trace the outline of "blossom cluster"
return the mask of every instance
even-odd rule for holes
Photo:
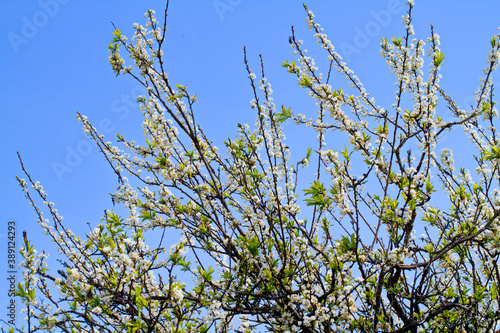
[[[166,27],[158,22],[153,11],[146,12],[146,25],[134,24],[135,34],[130,40],[116,29],[108,60],[117,75],[130,75],[144,87],[144,95],[137,98],[143,117],[142,127],[145,139],[141,144],[117,134],[119,146],[105,140],[85,116],[77,114],[86,132],[100,148],[120,182],[112,201],[123,206],[125,218],[112,211],[106,211],[102,221],[83,239],[72,234],[42,188],[23,167],[28,179],[18,179],[37,215],[41,226],[65,258],[57,275],[50,273],[45,253],[38,255],[26,237],[22,248],[24,279],[17,292],[27,307],[29,331],[102,332],[252,332],[265,330],[277,332],[426,332],[476,329],[487,332],[499,322],[498,271],[500,236],[500,138],[494,127],[497,117],[491,76],[499,62],[500,36],[493,37],[484,77],[476,94],[477,105],[471,110],[461,110],[441,86],[439,71],[444,62],[439,35],[432,30],[427,41],[416,39],[412,19],[414,1],[408,1],[408,11],[403,17],[404,37],[382,40],[381,52],[395,78],[395,102],[387,107],[378,106],[358,78],[339,55],[310,10],[305,6],[308,26],[329,63],[348,83],[346,88],[321,71],[293,30],[290,39],[296,61],[283,61],[283,66],[317,105],[316,114],[295,114],[290,107],[276,107],[271,86],[264,74],[264,63],[261,58],[259,71],[252,71],[245,49],[245,64],[252,94],[250,106],[257,113],[254,125],[239,124],[236,136],[225,141],[221,150],[209,139],[194,116],[197,99],[186,86],[170,82],[162,58]],[[443,146],[442,137],[451,130],[464,130],[476,153],[470,157],[477,165],[474,170],[458,166],[449,147]],[[282,125],[288,120],[313,132],[317,139],[304,155],[294,160]],[[42,199],[52,219],[48,220],[35,202],[33,192]],[[147,245],[150,236],[161,234],[158,245]],[[446,120],[441,116],[445,109],[452,110],[452,119]],[[132,61],[128,66],[120,51],[126,52]],[[329,142],[348,142],[344,147]],[[171,242],[172,235],[178,235],[180,240]]]

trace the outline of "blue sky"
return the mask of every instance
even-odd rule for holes
[[[15,175],[22,176],[16,153],[20,152],[32,177],[40,181],[70,228],[81,235],[88,230],[87,222],[97,224],[105,209],[113,208],[108,194],[116,189],[117,179],[93,144],[84,134],[76,119],[76,111],[81,112],[113,142],[117,132],[128,138],[142,140],[140,112],[133,101],[142,91],[130,77],[115,77],[107,61],[107,46],[112,40],[112,22],[130,37],[132,23],[144,23],[143,13],[149,8],[155,9],[161,19],[165,1],[95,1],[91,3],[67,0],[3,1],[0,24],[0,72],[2,77],[0,125],[2,168],[0,183],[4,188],[0,195],[1,287],[4,281],[7,221],[16,220],[19,237],[23,229],[27,230],[37,249],[53,249],[41,235],[35,216],[15,179]],[[307,29],[302,2],[278,0],[274,1],[224,0],[192,1],[172,0],[170,8],[165,56],[171,79],[177,83],[187,84],[190,92],[198,95],[198,120],[220,148],[224,139],[234,136],[237,122],[253,123],[254,115],[250,108],[251,92],[243,63],[243,46],[247,47],[251,67],[257,72],[259,64],[258,54],[263,54],[267,76],[273,87],[276,105],[290,106],[299,113],[306,113],[311,106],[305,94],[280,65],[282,60],[294,60],[288,41],[291,25],[295,26],[297,37],[305,40],[305,45],[318,60],[326,58],[315,46]],[[430,23],[441,37],[441,47],[446,57],[443,65],[441,86],[463,106],[470,105],[489,49],[489,40],[500,25],[500,3],[496,1],[417,1],[413,14],[417,37],[426,39],[430,32]],[[381,106],[387,107],[391,104],[394,90],[392,77],[379,51],[381,37],[403,36],[401,17],[407,8],[402,0],[364,1],[312,1],[308,5],[335,45]],[[4,300],[2,296],[0,319],[4,313]]]

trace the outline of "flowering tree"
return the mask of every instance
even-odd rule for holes
[[[103,222],[82,239],[68,230],[40,185],[24,170],[28,180],[18,179],[29,200],[34,206],[42,227],[64,255],[63,268],[55,274],[48,270],[45,252],[38,256],[25,234],[22,251],[25,275],[17,293],[27,307],[27,331],[102,332],[348,332],[410,332],[493,331],[500,320],[499,270],[500,240],[500,138],[493,125],[497,116],[491,76],[498,64],[500,36],[494,35],[474,107],[461,110],[439,84],[443,54],[439,48],[439,36],[431,30],[426,42],[413,38],[412,14],[413,0],[404,19],[405,36],[381,41],[381,51],[397,81],[394,103],[385,109],[377,105],[351,70],[345,64],[306,6],[307,24],[331,64],[327,75],[322,75],[292,29],[291,45],[298,60],[282,62],[284,67],[317,104],[316,115],[296,114],[284,105],[276,110],[262,61],[259,77],[252,71],[245,55],[245,63],[253,96],[251,106],[257,113],[255,126],[238,125],[238,134],[225,142],[221,153],[195,119],[196,96],[169,81],[161,54],[165,38],[168,1],[163,25],[158,22],[150,9],[145,26],[134,24],[135,34],[130,41],[116,29],[108,58],[116,75],[130,75],[145,87],[145,95],[138,98],[144,118],[145,145],[129,141],[118,134],[121,149],[104,140],[84,115],[77,114],[86,132],[96,143],[119,178],[119,187],[112,199],[129,210],[125,218],[107,210]],[[303,157],[293,160],[282,129],[283,122],[293,122],[317,133],[317,140]],[[470,159],[474,169],[455,168],[451,150],[439,142],[445,133],[456,129],[464,132],[471,142]],[[176,230],[181,239],[171,246],[147,246],[146,235],[150,229],[164,234]],[[331,133],[348,139],[345,148],[326,143]],[[344,89],[332,80],[331,69],[335,68],[349,83]],[[40,196],[52,217],[50,223],[35,202],[33,194]],[[133,62],[127,64],[120,52],[128,54]],[[428,59],[428,71],[424,74],[424,59]],[[441,116],[449,111],[449,121]]]

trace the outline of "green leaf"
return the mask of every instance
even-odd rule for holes
[[[20,283],[18,283],[18,290],[14,292],[15,295],[21,297],[21,298],[25,298],[27,294],[24,289],[23,285]]]
[[[189,150],[191,151],[188,151],[183,155],[189,158],[191,160],[189,161],[194,161],[195,159],[195,151],[193,150]]]
[[[444,59],[444,54],[442,52],[438,52],[437,54],[436,52],[436,55],[434,59],[434,64],[436,67],[440,66],[442,62]]]
[[[310,158],[310,157],[312,153],[312,148],[309,148],[307,149],[306,160],[308,160],[309,162]]]
[[[484,299],[487,295],[489,293],[485,293],[486,289],[486,285],[485,287],[480,287],[476,288],[476,290],[474,294],[474,299],[479,302]]]
[[[429,177],[426,182],[426,189],[427,193],[431,193],[436,192],[436,189],[435,191],[434,186],[431,181]]]
[[[292,115],[291,108],[286,109],[283,105],[281,108],[282,112],[275,115],[275,121],[279,123],[282,123],[288,119],[292,117]]]
[[[154,211],[141,211],[140,215],[139,216],[142,220],[143,221],[147,220],[151,220],[155,218],[156,214],[156,212]]]
[[[149,147],[152,148],[156,147],[157,144],[156,141],[152,140],[150,140],[147,138],[145,138],[145,140]]]
[[[388,133],[388,126],[386,123],[384,126],[380,125],[377,127],[376,128],[376,133],[379,134],[384,134]]]
[[[395,38],[397,37],[393,37],[391,41],[392,41],[394,45],[399,47],[400,45],[401,47],[401,37]]]
[[[200,265],[199,267],[198,265],[198,270],[203,278],[203,279],[207,281],[211,281],[213,278],[212,273],[213,275],[214,271],[211,267],[209,267],[205,270],[201,269]]]
[[[485,160],[489,160],[500,159],[500,148],[496,146],[492,146],[490,151],[484,151],[483,153],[485,156]]]
[[[258,238],[254,236],[249,241],[247,245],[247,248],[251,253],[253,257],[257,257],[259,254],[259,252],[260,242]]]
[[[343,236],[339,243],[339,247],[338,247],[341,252],[341,253],[345,253],[355,251],[356,247],[356,237],[354,233],[353,233],[348,236],[350,237]]]
[[[351,160],[350,159],[351,154],[352,156],[352,152],[349,152],[347,148],[347,146],[345,146],[344,149],[344,151],[339,151],[345,159],[347,161]]]
[[[121,32],[122,31],[118,29],[116,30],[112,33],[115,36],[112,41],[114,42],[112,43],[117,43],[121,41],[122,37]]]
[[[308,76],[305,75],[301,77],[299,81],[299,85],[303,87],[303,88],[310,87],[312,84]]]
[[[248,170],[244,173],[247,175],[251,177],[256,180],[261,180],[264,176],[264,174],[260,174],[258,169],[257,168],[253,168],[250,170]]]
[[[307,206],[318,206],[321,208],[327,207],[331,204],[332,200],[326,196],[326,191],[323,183],[318,181],[314,181],[309,189],[304,189],[305,194],[311,196],[305,200]]]

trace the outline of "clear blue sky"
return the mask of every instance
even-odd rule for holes
[[[95,225],[102,216],[104,209],[112,208],[109,193],[116,189],[117,180],[97,149],[83,133],[75,118],[77,110],[88,117],[112,142],[117,132],[128,138],[142,140],[140,112],[133,102],[142,92],[130,77],[116,78],[107,62],[107,46],[112,38],[112,22],[130,37],[132,23],[144,23],[143,13],[149,8],[154,9],[161,20],[165,1],[99,1],[43,0],[38,1],[5,1],[1,4],[0,37],[0,70],[2,82],[0,123],[2,170],[0,174],[1,193],[0,266],[0,287],[5,283],[6,222],[16,220],[18,234],[27,229],[37,249],[53,249],[41,235],[34,213],[16,182],[15,175],[22,175],[15,151],[20,152],[32,177],[40,181],[70,228],[81,235],[88,230],[86,222]],[[252,69],[258,70],[258,54],[263,53],[268,78],[273,86],[276,104],[290,106],[305,113],[305,92],[296,87],[296,82],[280,65],[284,59],[294,60],[288,41],[291,24],[296,27],[297,37],[305,40],[307,49],[323,58],[324,54],[318,51],[307,30],[302,2],[281,0],[271,1],[229,0],[188,1],[172,0],[170,10],[165,56],[171,79],[177,83],[187,84],[190,92],[198,95],[198,119],[220,148],[226,138],[234,135],[237,122],[253,122],[254,116],[250,108],[251,92],[245,72],[242,48],[246,45]],[[489,49],[489,40],[499,27],[500,1],[417,1],[413,14],[417,37],[426,39],[430,32],[430,23],[441,37],[442,49],[446,57],[443,65],[441,85],[462,105],[470,105]],[[382,37],[403,36],[402,17],[407,8],[402,0],[366,1],[310,1],[309,7],[334,43],[380,105],[389,107],[394,90],[392,77],[380,55],[379,44]],[[4,288],[0,289],[0,319],[4,314]]]

